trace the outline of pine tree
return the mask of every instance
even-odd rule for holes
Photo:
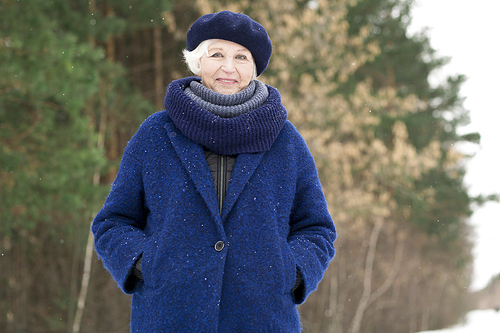
[[[411,207],[406,219],[429,238],[422,253],[422,259],[429,269],[419,278],[417,294],[422,298],[421,313],[421,323],[412,318],[410,328],[423,330],[442,327],[456,322],[467,308],[467,287],[470,282],[471,251],[470,228],[466,219],[471,215],[471,206],[475,203],[481,203],[483,199],[470,197],[463,182],[463,161],[465,157],[457,152],[454,147],[460,141],[479,142],[479,135],[475,133],[459,136],[456,129],[468,123],[468,111],[463,108],[460,87],[464,80],[462,75],[451,76],[437,87],[432,87],[427,80],[432,72],[445,65],[448,59],[438,57],[430,45],[426,30],[410,37],[408,29],[411,19],[412,0],[391,1],[378,0],[374,1],[360,1],[350,7],[346,18],[350,23],[349,34],[353,36],[366,27],[371,29],[366,42],[376,42],[380,47],[381,53],[372,61],[367,62],[338,90],[345,95],[351,94],[356,81],[371,80],[374,93],[388,88],[393,89],[399,97],[416,96],[420,102],[419,111],[401,115],[392,115],[383,109],[376,110],[382,119],[376,131],[376,137],[392,145],[391,127],[398,122],[403,122],[408,130],[408,139],[418,151],[435,141],[440,142],[440,158],[438,163],[419,178],[414,180],[415,191],[397,194],[396,200],[401,207]],[[440,302],[450,304],[442,314],[434,306]],[[429,200],[419,195],[420,192],[434,192],[433,200]],[[443,276],[447,276],[448,282],[444,284]],[[436,289],[441,298],[436,300]]]
[[[0,280],[6,288],[2,288],[0,307],[5,316],[0,317],[0,324],[7,332],[24,331],[35,328],[42,331],[71,331],[81,277],[83,253],[93,213],[99,208],[109,188],[101,180],[107,174],[112,174],[119,161],[117,154],[108,154],[109,147],[116,146],[118,129],[122,126],[127,134],[132,133],[146,116],[154,112],[154,108],[124,77],[125,69],[112,58],[113,53],[109,39],[126,31],[126,24],[141,26],[130,18],[130,13],[121,17],[112,12],[109,2],[100,3],[98,7],[94,1],[61,1],[43,2],[28,0],[15,2],[2,0],[0,4],[0,113],[0,189],[1,244],[2,251]],[[169,1],[151,1],[147,3],[137,1],[132,4],[149,12],[134,17],[139,21],[149,19],[141,27],[152,26],[151,19],[161,22],[161,11],[168,7]],[[114,330],[109,317],[94,327],[99,331]],[[101,308],[96,306],[87,320],[91,320]],[[123,12],[130,9],[122,3],[119,9]]]
[[[89,45],[78,43],[76,35],[62,31],[53,16],[53,7],[45,2],[31,1],[18,2],[2,1],[0,31],[0,141],[0,172],[1,230],[3,245],[1,278],[3,286],[1,307],[6,316],[0,317],[0,326],[9,331],[24,331],[33,326],[53,330],[61,329],[66,324],[58,319],[66,314],[65,295],[70,292],[68,282],[72,278],[71,263],[63,260],[73,255],[73,246],[79,242],[79,233],[87,229],[90,216],[87,209],[96,205],[96,201],[104,192],[93,188],[90,178],[95,167],[105,165],[101,150],[96,147],[96,138],[89,122],[89,117],[82,112],[89,98],[99,90],[99,72],[105,65],[100,52]]]

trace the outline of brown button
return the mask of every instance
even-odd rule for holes
[[[224,246],[224,242],[222,241],[218,241],[215,245],[214,247],[217,252],[218,250],[218,252],[223,250]]]

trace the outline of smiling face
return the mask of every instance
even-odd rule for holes
[[[236,43],[224,40],[216,40],[208,46],[208,55],[203,55],[200,60],[201,66],[200,76],[202,80],[203,85],[216,92],[223,94],[234,94],[239,92],[246,88],[252,79],[254,71],[254,61],[251,53],[248,49],[241,45]]]

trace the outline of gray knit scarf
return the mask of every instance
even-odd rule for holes
[[[258,108],[265,103],[269,95],[267,87],[261,82],[257,80],[252,80],[246,88],[239,93],[227,95],[218,93],[204,86],[201,82],[195,80],[183,91],[202,108],[222,118],[233,118]]]

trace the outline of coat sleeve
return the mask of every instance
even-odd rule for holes
[[[316,289],[335,253],[333,243],[337,236],[334,223],[328,211],[327,203],[322,190],[314,160],[302,138],[298,146],[299,155],[297,156],[298,168],[296,192],[292,207],[290,218],[290,233],[288,239],[288,243],[294,255],[298,272],[302,277],[302,282],[292,295],[297,304],[303,303],[309,294]]]
[[[136,134],[126,148],[121,162],[119,171],[113,184],[110,192],[102,208],[93,220],[92,229],[95,239],[95,249],[105,268],[109,271],[120,287],[126,293],[133,293],[136,287],[135,283],[131,284],[131,273],[137,260],[141,256],[146,243],[146,237],[143,231],[145,226],[148,212],[144,202],[144,191],[142,169],[142,163],[132,154],[139,146]]]

